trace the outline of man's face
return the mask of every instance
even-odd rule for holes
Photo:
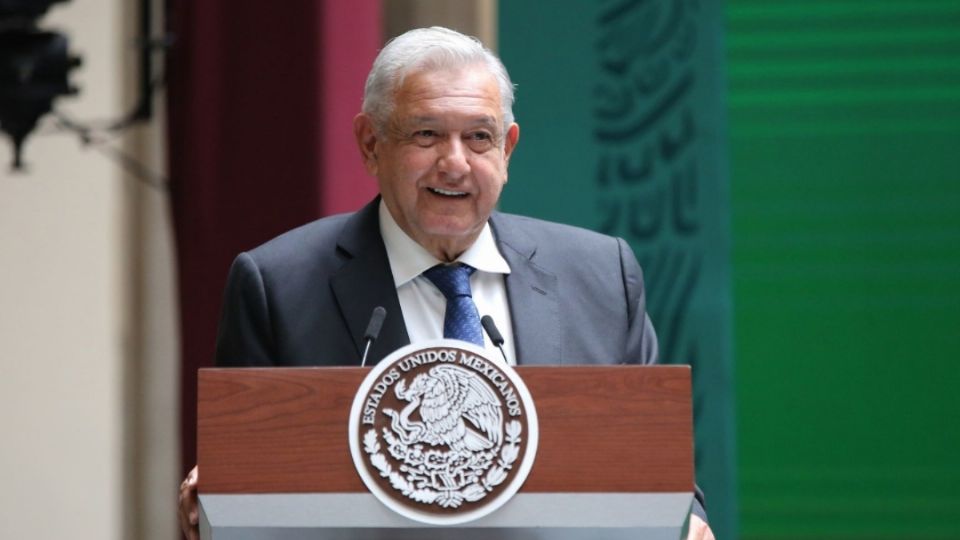
[[[495,77],[481,67],[466,67],[458,70],[420,71],[408,74],[395,93],[395,107],[384,134],[377,134],[370,118],[361,114],[355,121],[355,130],[367,170],[378,178],[380,191],[388,209],[400,227],[412,238],[442,260],[452,260],[469,247],[479,234],[493,209],[506,182],[508,159],[520,135],[517,124],[503,128],[500,97]]]

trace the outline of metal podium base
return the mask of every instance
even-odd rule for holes
[[[430,526],[404,518],[385,507],[372,494],[344,493],[320,494],[278,494],[200,495],[200,529],[202,540],[557,540],[676,540],[684,536],[693,497],[692,493],[516,494],[506,505],[489,515],[470,523],[447,527]]]

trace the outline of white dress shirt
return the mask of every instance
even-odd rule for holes
[[[398,295],[404,321],[411,343],[443,338],[443,322],[447,300],[436,286],[421,274],[426,270],[442,263],[405,233],[395,221],[382,199],[379,208],[380,228]],[[480,316],[491,315],[505,341],[503,348],[509,364],[515,365],[515,351],[509,305],[506,293],[505,276],[510,273],[510,266],[498,250],[489,223],[485,225],[479,237],[457,260],[477,269],[470,277],[472,295]],[[484,332],[484,347],[491,358],[502,359],[501,353]]]

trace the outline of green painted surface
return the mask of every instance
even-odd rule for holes
[[[733,249],[741,538],[959,538],[960,418],[960,156],[960,2],[766,2],[758,0],[732,0],[727,5],[732,166]]]
[[[732,279],[730,273],[730,218],[722,8],[718,3],[685,1],[646,1],[588,2],[567,0],[548,2],[500,2],[500,52],[518,87],[516,113],[521,129],[521,141],[511,161],[510,181],[503,196],[502,209],[587,227],[627,239],[644,269],[648,310],[659,335],[661,361],[692,365],[696,432],[697,481],[706,493],[711,524],[722,538],[736,537],[732,359]]]
[[[960,538],[960,489],[960,277],[960,1],[945,0],[867,2],[848,0],[798,1],[732,0],[726,3],[726,45],[718,38],[707,44],[727,52],[734,345],[740,536],[747,539]],[[524,130],[504,200],[504,208],[601,229],[605,211],[595,178],[602,148],[592,139],[591,90],[600,76],[590,30],[599,9],[621,6],[666,9],[667,1],[625,1],[588,4],[573,2],[501,2],[501,52],[519,87],[517,113]],[[723,189],[701,198],[723,206]],[[613,196],[631,197],[631,186],[617,186]],[[704,124],[725,125],[723,110]],[[719,313],[730,306],[722,301],[712,304]],[[723,270],[710,284],[723,287]],[[642,258],[645,246],[632,241]],[[723,250],[723,234],[714,239]],[[723,86],[702,91],[726,92]]]

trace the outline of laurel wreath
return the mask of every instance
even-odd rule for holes
[[[499,457],[480,482],[471,483],[461,490],[442,492],[427,488],[417,488],[411,484],[407,477],[392,468],[386,457],[381,451],[380,443],[375,429],[371,429],[366,432],[363,439],[365,453],[369,454],[371,465],[377,469],[381,477],[388,479],[392,487],[407,497],[421,503],[428,504],[438,503],[441,507],[458,508],[464,501],[473,502],[480,500],[504,481],[513,465],[519,455],[520,436],[522,429],[520,421],[512,420],[505,425],[505,443],[501,448]],[[388,430],[384,428],[385,437],[389,436]]]

